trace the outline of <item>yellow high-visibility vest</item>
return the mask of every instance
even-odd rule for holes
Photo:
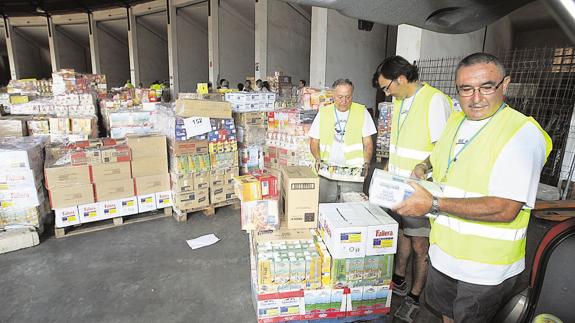
[[[457,262],[458,271],[466,276],[453,278],[478,284],[485,282],[486,285],[498,284],[511,274],[522,272],[524,265],[526,234],[531,209],[523,208],[512,222],[507,223],[466,220],[450,214],[441,214],[431,222],[430,245],[430,259],[435,268],[441,271],[445,264]],[[524,115],[508,106],[503,106],[482,129],[468,146],[463,149],[457,157],[457,161],[450,164],[449,159],[453,159],[452,147],[459,127],[465,117],[463,112],[452,113],[443,134],[436,144],[430,157],[433,169],[433,179],[455,189],[463,191],[466,197],[480,197],[488,195],[489,183],[493,168],[501,152],[506,145],[524,125],[530,122],[540,130],[546,141],[546,158],[552,149],[552,142],[548,135],[533,118]]]
[[[363,142],[362,131],[364,123],[365,113],[365,106],[357,103],[352,103],[350,108],[345,131],[343,147],[346,166],[353,167],[362,167],[364,163],[363,150]],[[320,109],[320,152],[321,160],[325,161],[329,161],[330,154],[335,134],[334,126],[336,109],[334,105],[330,105]]]
[[[431,141],[428,121],[429,119],[429,106],[434,95],[439,94],[445,96],[452,108],[452,102],[449,97],[439,90],[423,82],[423,87],[418,90],[413,100],[407,116],[404,119],[403,123],[399,123],[401,110],[406,109],[403,105],[404,100],[400,100],[394,99],[394,108],[392,118],[390,142],[389,163],[388,170],[392,173],[402,176],[409,177],[414,167],[429,156],[434,147]]]

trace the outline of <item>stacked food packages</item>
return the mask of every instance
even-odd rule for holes
[[[225,94],[225,101],[230,102],[234,112],[247,112],[270,111],[274,110],[275,104],[277,98],[277,94],[273,92],[229,92]]]
[[[0,138],[0,181],[0,229],[14,225],[34,226],[42,232],[44,223],[50,211],[42,184],[44,179],[43,172],[45,139],[41,138],[21,137],[23,138]]]
[[[309,140],[308,133],[317,111],[313,110],[305,110],[294,108],[292,109],[282,109],[271,112],[268,112],[268,130],[266,140],[266,150],[264,154],[264,163],[266,167],[277,169],[281,166],[296,165],[312,166],[315,162],[309,148]]]
[[[239,146],[239,156],[240,174],[246,174],[255,171],[263,170],[264,164],[264,154],[266,141],[267,125],[267,112],[244,112],[242,113],[234,113],[234,118],[237,130],[237,135]]]
[[[80,141],[98,137],[97,111],[96,98],[105,96],[106,90],[105,75],[77,74],[72,70],[61,70],[52,74],[53,82],[44,81],[26,80],[13,81],[9,88],[11,92],[9,111],[12,115],[3,118],[0,122],[0,135],[15,135],[48,136],[52,142]],[[13,131],[3,131],[9,126]]]
[[[285,75],[280,71],[275,71],[273,76],[267,76],[267,81],[269,82],[271,91],[277,93],[276,105],[279,107],[292,107],[297,105],[298,94],[297,91],[292,83],[292,77]]]
[[[275,230],[279,228],[279,207],[278,209],[279,193],[278,178],[270,173],[259,172],[252,174],[244,175],[235,177],[235,192],[241,202],[241,218],[242,230],[251,231],[256,231]]]
[[[275,209],[263,204],[253,203],[265,201],[264,188],[272,187],[267,179],[258,178],[258,174],[236,177],[236,191],[242,202],[242,229],[250,232],[250,257],[253,300],[259,322],[281,322],[295,320],[309,320],[389,313],[391,298],[390,286],[393,270],[393,255],[396,250],[398,224],[378,206],[368,203],[363,196],[352,196],[357,202],[319,204],[319,179],[308,166],[281,166],[277,194],[280,198],[279,223],[275,222]]]
[[[49,192],[51,208],[55,210],[56,227],[61,228],[73,225],[126,216],[171,206],[172,202],[167,163],[166,137],[162,135],[150,135],[146,136],[133,136],[117,140],[106,138],[78,142],[66,145],[50,145],[46,150],[47,158],[44,171],[46,177],[45,184]]]
[[[334,103],[333,92],[329,89],[320,89],[316,88],[306,87],[301,90],[300,97],[300,105],[303,109],[308,110],[318,110],[322,107],[330,105]]]
[[[232,177],[238,175],[238,148],[235,127],[231,112],[231,106],[228,102],[185,99],[177,99],[175,115],[169,117],[168,124],[170,125],[166,130],[170,139],[170,169],[175,202],[174,208],[180,212],[205,208],[211,204],[230,203],[237,199],[234,193]]]
[[[379,115],[377,129],[376,156],[378,159],[389,158],[389,153],[390,143],[392,115],[393,111],[393,103],[387,102],[382,102],[378,104]]]

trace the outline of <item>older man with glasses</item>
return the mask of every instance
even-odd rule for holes
[[[430,171],[434,181],[443,185],[444,197],[435,197],[414,182],[415,193],[395,208],[400,215],[419,218],[430,213],[431,225],[429,256],[431,264],[429,269],[425,291],[426,303],[442,314],[444,322],[490,322],[510,293],[518,276],[525,268],[525,241],[530,212],[534,205],[541,170],[552,147],[551,139],[535,120],[522,114],[506,104],[504,94],[510,81],[501,62],[494,56],[486,53],[477,53],[464,58],[459,64],[456,71],[456,84],[460,102],[463,112],[453,113],[448,122],[443,134],[436,144],[429,158],[415,167],[412,174],[424,179]]]
[[[377,71],[379,85],[387,95],[393,95],[394,110],[392,118],[390,145],[390,157],[388,165],[389,172],[398,175],[409,177],[415,165],[426,159],[432,151],[434,144],[441,135],[451,112],[451,100],[447,95],[425,83],[419,81],[417,68],[402,57],[394,56],[386,59],[382,62]],[[424,218],[402,217],[391,212],[392,216],[399,222],[401,230],[399,236],[397,253],[393,277],[393,293],[400,296],[405,296],[401,305],[395,313],[396,317],[408,322],[412,322],[419,312],[419,297],[424,287],[427,274],[430,224],[428,220]],[[408,260],[412,253],[412,274],[411,287],[405,279]]]

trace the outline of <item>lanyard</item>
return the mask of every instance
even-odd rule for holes
[[[459,156],[469,145],[495,117],[503,109],[507,105],[503,102],[493,116],[475,133],[453,157],[451,157],[452,153],[454,149],[454,145],[458,135],[458,133],[462,125],[468,118],[465,117],[461,120],[457,128],[451,144],[447,161],[447,168],[441,182],[445,182],[447,178],[447,175]]]
[[[337,126],[339,131],[342,135],[342,141],[347,127],[347,121],[342,133],[340,122],[337,111],[337,107],[334,106],[334,112],[337,122],[336,121],[336,126]],[[348,116],[348,121],[349,119],[349,114]],[[350,110],[349,108],[348,113]]]
[[[399,136],[402,129],[407,119],[410,114],[411,108],[412,107],[414,102],[415,102],[416,96],[421,88],[423,88],[423,86],[422,86],[418,88],[413,96],[413,99],[408,109],[406,117],[405,117],[403,122],[401,122],[401,115],[403,110],[403,106],[405,101],[405,99],[402,100],[399,113],[398,115],[397,126],[396,136],[396,140],[395,145],[396,143],[396,150],[399,140]]]

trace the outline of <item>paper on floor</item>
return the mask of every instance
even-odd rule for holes
[[[195,249],[208,246],[213,244],[219,241],[220,239],[213,234],[209,234],[194,239],[188,240],[186,241],[190,248]]]

